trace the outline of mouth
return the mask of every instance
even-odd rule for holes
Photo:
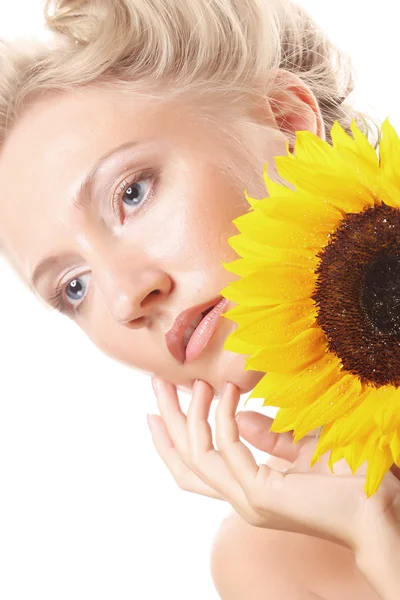
[[[188,309],[179,314],[175,321],[173,326],[166,334],[166,342],[169,350],[174,357],[181,363],[189,363],[196,359],[202,352],[209,342],[216,330],[218,325],[220,315],[226,308],[229,301],[220,296],[211,302]]]

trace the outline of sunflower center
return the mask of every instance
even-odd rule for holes
[[[367,269],[362,289],[361,302],[364,310],[373,325],[382,333],[392,333],[400,336],[400,257],[394,256],[383,256],[374,261]]]
[[[383,204],[356,214],[347,214],[327,245],[319,255],[320,261],[317,270],[317,281],[313,297],[318,309],[318,324],[326,334],[330,351],[335,353],[341,359],[344,369],[358,376],[361,381],[377,387],[389,384],[400,388],[400,210]]]

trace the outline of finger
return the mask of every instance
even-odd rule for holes
[[[238,402],[235,386],[228,384],[220,400],[216,410],[217,427],[216,431],[217,443],[225,462],[244,491],[251,507],[261,515],[264,515],[264,527],[267,522],[269,527],[301,532],[309,531],[331,535],[339,528],[342,536],[345,531],[345,525],[348,519],[348,512],[344,519],[343,500],[346,491],[343,481],[354,481],[354,479],[297,473],[284,474],[265,465],[258,466],[250,450],[240,441],[238,427],[234,417]],[[354,498],[352,509],[359,501],[351,491],[350,497]],[[359,481],[354,489],[362,489]],[[340,496],[334,493],[335,489],[341,492]]]
[[[208,485],[185,465],[175,447],[161,418],[157,415],[151,415],[148,419],[154,445],[157,452],[171,473],[175,481],[181,489],[221,500],[225,500],[224,496]]]
[[[306,437],[294,444],[292,432],[280,433],[269,432],[269,430],[273,422],[272,418],[254,411],[241,411],[236,416],[236,420],[238,427],[240,436],[256,448],[269,454],[293,463],[299,457],[301,450],[305,444],[310,444],[310,438]]]
[[[188,411],[187,418],[188,440],[192,468],[207,484],[215,489],[229,501],[237,509],[247,507],[247,499],[242,489],[227,467],[223,458],[214,447],[211,428],[208,420],[211,404],[214,397],[214,391],[211,385],[202,380],[198,380],[194,386],[192,398]]]
[[[259,472],[259,468],[249,448],[242,443],[239,437],[239,433],[238,426],[235,419],[235,414],[240,398],[239,388],[231,383],[227,383],[225,390],[220,399],[215,413],[216,423],[216,440],[218,448],[234,478],[236,479],[246,494],[251,487]]]
[[[206,382],[198,379],[193,387],[192,398],[187,415],[187,426],[189,442],[192,457],[197,457],[211,451],[215,450],[213,445],[212,432],[210,425],[208,421],[211,404],[214,397],[214,391],[211,385]]]
[[[213,464],[204,464],[196,471],[191,464],[188,439],[187,418],[180,409],[178,393],[175,386],[169,382],[157,378],[152,380],[162,418],[164,429],[175,451],[171,450],[162,456],[165,463],[173,475],[175,480],[180,488],[216,498],[227,500],[244,519],[249,522],[256,522],[257,516],[251,508],[243,490],[232,475],[217,451],[216,450],[211,458],[211,453],[206,453],[210,463],[213,459]],[[199,483],[204,482],[205,487]]]
[[[157,400],[157,404],[165,427],[176,449],[180,454],[183,461],[187,463],[189,459],[188,454],[187,419],[181,408],[176,386],[170,382],[157,378],[152,378],[152,384]]]

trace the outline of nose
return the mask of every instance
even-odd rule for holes
[[[166,271],[142,255],[138,257],[120,256],[122,255],[108,256],[106,260],[97,261],[96,271],[93,268],[93,276],[98,287],[105,297],[110,315],[119,323],[131,327],[143,325],[143,318],[151,315],[154,310],[168,295],[172,287],[172,280]]]

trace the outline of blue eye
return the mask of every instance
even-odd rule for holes
[[[138,213],[141,208],[154,196],[155,180],[154,173],[142,172],[134,176],[132,180],[125,180],[120,184],[115,193],[112,201],[113,207],[120,219],[123,215],[122,205],[132,207],[138,207],[134,212],[134,214]]]
[[[60,303],[62,312],[68,313],[73,312],[79,313],[85,304],[85,298],[87,295],[88,283],[85,279],[91,274],[87,273],[73,278],[60,290]],[[63,298],[64,294],[67,299],[66,302]]]
[[[87,285],[85,282],[84,278],[89,276],[89,273],[72,278],[67,284],[58,286],[51,295],[48,302],[57,310],[62,313],[67,315],[71,315],[74,313],[79,313],[82,309],[85,303],[85,297],[87,294]]]
[[[144,197],[146,197],[146,193],[141,193],[141,189],[144,187],[142,183],[138,182],[139,183],[134,183],[130,184],[128,188],[124,192],[122,195],[122,201],[130,206],[133,206],[141,203]]]
[[[81,300],[85,293],[86,288],[80,280],[82,279],[80,275],[71,280],[65,287],[65,292],[67,297],[72,300]]]
[[[144,171],[132,177],[130,181],[124,180],[118,187],[114,194],[112,201],[113,208],[120,218],[124,216],[122,206],[139,207],[132,212],[136,214],[153,198],[155,191],[157,176],[154,172]],[[88,277],[89,273],[72,278],[67,284],[59,286],[49,297],[50,304],[55,307],[58,311],[68,315],[80,312],[85,307],[88,286],[85,282],[85,277]]]

